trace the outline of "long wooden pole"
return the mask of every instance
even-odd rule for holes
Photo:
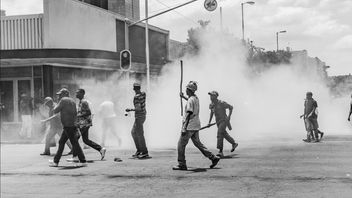
[[[182,93],[183,81],[183,62],[184,61],[180,60],[181,75],[180,84],[180,94]],[[181,112],[181,116],[183,116],[183,99],[180,95]]]

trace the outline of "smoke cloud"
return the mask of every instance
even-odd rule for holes
[[[273,138],[278,139],[288,139],[299,142],[306,134],[303,122],[299,117],[303,112],[305,93],[310,90],[318,103],[320,129],[327,135],[338,134],[351,134],[351,126],[347,121],[349,98],[334,98],[330,96],[329,90],[319,79],[316,74],[306,73],[302,70],[300,65],[282,65],[269,69],[257,76],[252,76],[246,64],[246,51],[239,42],[232,38],[220,35],[214,32],[207,32],[200,36],[202,49],[197,56],[190,56],[183,58],[184,64],[184,72],[183,93],[187,83],[191,80],[198,82],[198,89],[196,93],[200,100],[200,116],[202,125],[208,124],[210,98],[208,92],[214,90],[219,91],[219,99],[225,101],[234,106],[234,111],[231,121],[233,130],[228,132],[238,141],[258,143],[263,139]],[[145,125],[145,133],[147,145],[152,148],[176,148],[181,129],[180,100],[179,96],[180,68],[179,60],[165,66],[160,77],[152,81],[151,90],[147,95],[147,119]],[[81,87],[86,89],[87,96],[93,107],[93,111],[98,108],[99,104],[105,100],[111,100],[115,102],[118,119],[118,132],[123,140],[122,148],[135,148],[130,133],[133,123],[133,114],[129,117],[124,117],[124,109],[134,106],[132,102],[134,93],[132,89],[133,79],[128,80],[117,80],[117,74],[105,82],[81,81]],[[216,142],[217,130],[215,126],[200,132],[200,137],[204,144],[211,148],[215,148]],[[99,116],[94,116],[95,123],[93,135],[100,137],[101,129],[99,122]],[[113,135],[111,136],[110,145],[116,145]],[[225,144],[225,148],[230,146],[229,144]],[[146,86],[142,85],[144,91]]]

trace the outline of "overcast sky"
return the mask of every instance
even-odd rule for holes
[[[287,30],[286,34],[280,34],[280,48],[288,46],[295,50],[307,49],[310,56],[319,58],[332,67],[329,70],[329,75],[347,74],[352,72],[352,0],[257,0],[255,5],[245,5],[245,37],[253,40],[255,45],[270,50],[276,49],[276,39],[275,32],[282,30]],[[150,21],[151,24],[159,26],[164,29],[170,30],[171,38],[180,41],[185,41],[187,37],[187,30],[193,27],[198,26],[197,22],[199,19],[206,20],[211,20],[212,27],[216,28],[220,28],[220,23],[219,8],[213,12],[206,11],[203,6],[203,0],[199,1],[160,16]],[[241,37],[241,8],[240,3],[245,1],[235,0],[218,0],[218,5],[223,8],[223,24],[225,29],[227,29],[237,37]],[[43,7],[42,0],[1,0],[1,9],[6,10],[7,15],[42,13]],[[149,14],[151,15],[171,7],[189,1],[187,0],[149,0]],[[144,1],[141,0],[141,16],[144,16]]]

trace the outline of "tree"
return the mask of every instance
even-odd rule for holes
[[[200,26],[201,27],[192,28],[188,30],[188,37],[187,42],[190,48],[189,51],[189,53],[194,55],[199,53],[199,52],[201,48],[201,44],[200,37],[203,32],[207,30],[207,26],[210,24],[210,20],[205,21],[203,20],[199,20],[198,22]]]

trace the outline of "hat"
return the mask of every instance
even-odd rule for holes
[[[69,96],[69,90],[68,92],[67,88],[63,88],[57,92],[56,95],[65,95]]]
[[[191,81],[187,84],[186,88],[193,92],[194,93],[197,89],[197,83],[195,81]]]
[[[141,87],[141,84],[137,82],[136,82],[132,85],[135,87]]]
[[[54,100],[50,97],[46,97],[44,100],[44,105],[50,101],[52,101]]]
[[[209,95],[218,97],[219,95],[217,91],[212,91],[208,93]]]
[[[84,95],[85,94],[85,90],[80,88],[80,89],[77,90],[76,93],[82,93]]]
[[[306,95],[313,95],[313,93],[311,92],[307,92]]]

